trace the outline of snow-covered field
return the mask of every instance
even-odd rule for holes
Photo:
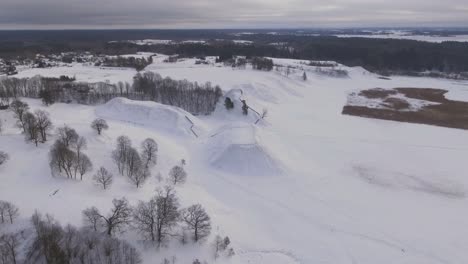
[[[423,35],[410,34],[402,33],[392,33],[388,34],[367,34],[369,35],[363,34],[362,35],[356,34],[342,34],[336,35],[337,37],[346,38],[358,37],[361,38],[368,38],[389,39],[400,39],[413,40],[429,42],[439,43],[447,41],[464,42],[468,42],[468,35],[441,36]]]
[[[468,212],[466,159],[468,155],[468,131],[370,119],[340,115],[350,92],[377,87],[387,88],[404,87],[439,88],[448,90],[450,99],[468,101],[468,83],[441,79],[400,77],[384,80],[360,68],[343,68],[349,71],[349,78],[332,78],[314,73],[314,67],[305,66],[298,61],[275,59],[275,63],[306,68],[308,80],[302,81],[302,69],[288,76],[276,71],[266,72],[209,65],[195,65],[191,59],[175,63],[161,63],[165,56],[161,55],[146,69],[172,78],[217,84],[234,98],[241,96],[256,110],[268,109],[268,118],[256,125],[252,111],[248,117],[241,115],[240,102],[236,100],[234,109],[228,112],[220,102],[213,115],[193,117],[181,110],[159,104],[118,99],[97,107],[71,104],[55,104],[47,108],[37,100],[25,100],[34,109],[47,109],[56,127],[67,124],[87,138],[89,147],[86,151],[96,167],[104,165],[117,175],[117,169],[109,156],[119,135],[128,135],[135,146],[149,136],[159,143],[159,162],[153,172],[167,176],[168,170],[182,159],[187,160],[188,182],[176,189],[183,206],[201,202],[212,218],[214,234],[229,235],[236,253],[232,259],[217,259],[218,263],[285,264],[334,263],[397,263],[420,264],[445,263],[468,263]],[[106,193],[93,185],[90,175],[81,182],[51,177],[47,156],[52,140],[38,147],[25,143],[9,112],[0,111],[5,128],[0,137],[0,149],[10,154],[10,161],[0,168],[0,200],[10,200],[19,206],[24,222],[37,209],[50,213],[63,223],[82,224],[81,210],[94,205],[103,210],[110,206],[112,198],[126,196],[132,204],[152,197],[156,187],[164,185],[153,177],[139,190],[122,177],[116,177],[114,185]],[[42,70],[32,69],[19,72],[20,77],[39,75],[47,76],[74,75],[82,81],[131,81],[135,71],[127,69],[107,69],[78,65]],[[131,231],[123,235],[141,249],[146,263],[161,263],[162,259],[176,255],[178,263],[190,263],[195,257],[213,264],[209,245],[181,245],[177,243],[159,251],[140,246]],[[98,137],[88,125],[97,117],[106,117],[111,128]],[[184,120],[184,115],[192,119],[199,134],[198,138],[188,132],[190,124]],[[59,188],[57,195],[49,195]]]

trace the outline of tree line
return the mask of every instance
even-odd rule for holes
[[[214,86],[210,83],[200,84],[196,82],[190,82],[186,80],[174,80],[168,77],[162,78],[159,74],[152,72],[144,72],[143,74],[139,73],[134,77],[133,88],[136,93],[141,95],[141,99],[148,100],[179,107],[193,114],[209,114],[214,111],[217,103],[222,94],[222,92],[219,86]]]
[[[93,105],[105,103],[114,98],[119,97],[123,97],[136,100],[154,101],[160,103],[179,107],[193,114],[209,114],[214,111],[217,103],[222,94],[222,92],[219,86],[214,86],[209,82],[202,84],[185,80],[174,80],[168,77],[163,78],[158,74],[151,72],[144,72],[143,74],[139,73],[134,77],[133,85],[127,82],[119,82],[115,84],[100,82],[96,83],[74,82],[72,78],[65,76],[58,78],[46,78],[38,76],[31,78],[6,78],[0,80],[0,96],[2,104],[8,106],[12,100],[19,97],[40,98],[46,106],[59,102],[65,103],[76,102],[76,103]]]
[[[112,67],[125,67],[134,68],[138,71],[140,71],[153,62],[153,60],[151,56],[148,58],[136,58],[132,56],[128,57],[116,56],[118,57],[105,57],[104,61],[102,62],[101,66]]]

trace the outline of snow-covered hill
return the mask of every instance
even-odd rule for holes
[[[198,202],[205,206],[214,224],[212,237],[217,233],[230,236],[236,255],[216,262],[264,264],[353,263],[422,263],[467,263],[468,224],[467,176],[468,132],[463,130],[368,119],[340,115],[349,92],[372,88],[415,87],[448,89],[450,99],[468,100],[468,83],[439,79],[400,77],[384,80],[360,68],[340,67],[350,72],[347,78],[333,78],[297,61],[274,59],[275,64],[300,68],[288,75],[279,71],[266,72],[209,65],[194,65],[195,60],[187,60],[176,63],[161,63],[165,56],[159,55],[147,69],[172,78],[217,84],[234,99],[235,109],[226,110],[221,101],[213,115],[194,117],[179,109],[154,103],[116,99],[98,107],[69,104],[55,104],[47,108],[37,100],[24,99],[33,109],[45,109],[56,126],[67,124],[88,140],[87,152],[96,167],[103,166],[118,174],[110,155],[118,136],[127,134],[136,146],[145,138],[152,137],[158,142],[160,159],[153,173],[166,176],[170,168],[182,159],[187,161],[188,182],[176,189],[183,207]],[[124,177],[117,177],[111,189],[105,192],[94,186],[90,176],[79,182],[51,177],[47,156],[52,140],[38,147],[25,143],[9,112],[0,111],[5,128],[0,137],[0,149],[10,154],[9,162],[0,167],[0,200],[10,200],[20,207],[23,224],[36,209],[52,214],[63,223],[82,224],[81,211],[91,205],[103,210],[109,207],[112,198],[126,196],[132,205],[152,197],[156,187],[165,185],[153,176],[140,190],[130,185]],[[133,232],[122,235],[141,249],[146,263],[161,263],[162,259],[177,256],[177,263],[190,263],[196,257],[214,263],[209,243],[202,245],[181,245],[177,243],[159,251],[141,246]],[[132,69],[121,75],[94,67],[76,66],[63,71],[59,68],[41,70],[41,74],[51,76],[76,75],[79,80],[107,81],[131,81]],[[239,96],[256,110],[268,109],[268,117],[255,125],[258,116],[251,110],[248,117],[242,116]],[[88,126],[95,117],[104,117],[111,128],[100,137]],[[185,115],[193,121],[200,137],[191,134]],[[33,76],[39,73],[32,70],[20,72],[20,76]],[[307,74],[307,82],[302,79],[304,69]]]

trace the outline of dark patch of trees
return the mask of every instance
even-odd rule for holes
[[[138,71],[140,71],[153,62],[152,57],[150,57],[147,59],[143,57],[142,58],[128,57],[124,57],[118,56],[116,57],[106,57],[103,62],[102,66],[111,67],[125,67],[134,68]]]
[[[142,99],[149,100],[165,104],[179,107],[193,114],[208,114],[213,112],[219,99],[222,95],[221,89],[217,86],[212,86],[211,83],[199,84],[190,82],[186,80],[178,81],[167,77],[163,78],[158,74],[151,72],[144,72],[146,73],[136,75],[134,79],[133,88],[135,92],[140,95]]]
[[[249,106],[247,105],[246,100],[241,100],[242,104],[242,112],[244,115],[248,115]]]
[[[155,101],[160,103],[179,107],[193,114],[209,114],[214,111],[219,98],[223,95],[219,86],[212,86],[211,83],[199,84],[195,82],[193,83],[186,80],[174,80],[168,77],[163,78],[158,74],[151,72],[146,72],[135,76],[133,84],[120,82],[116,84],[110,84],[102,82],[94,83],[74,82],[66,81],[59,79],[36,77],[28,79],[9,78],[0,80],[0,98],[4,98],[8,100],[19,97],[41,98],[45,105],[50,105],[57,102],[67,103],[74,102],[82,104],[91,104],[91,105],[104,103],[116,97],[124,97],[135,100]]]
[[[273,68],[273,62],[271,59],[258,57],[254,57],[251,61],[253,69],[260,70],[271,71]]]
[[[227,110],[230,110],[234,108],[234,104],[232,100],[230,99],[232,98],[227,97],[225,98],[225,102],[224,104]]]
[[[276,30],[279,34],[268,34],[268,31],[253,30],[256,34],[242,36],[243,39],[253,41],[253,45],[238,45],[229,41],[237,37],[232,33],[240,33],[234,30],[122,30],[117,32],[111,30],[85,31],[0,31],[0,56],[6,60],[17,59],[23,60],[27,59],[32,60],[38,53],[46,56],[63,52],[89,52],[96,55],[103,54],[114,55],[135,53],[139,51],[168,54],[178,54],[185,57],[210,56],[218,56],[223,59],[230,59],[234,54],[249,57],[272,57],[311,60],[331,60],[351,66],[362,66],[370,70],[386,73],[409,73],[435,69],[446,72],[468,72],[468,43],[455,42],[432,43],[410,40],[357,38],[340,38],[332,36],[326,36],[340,33],[339,31],[322,30],[310,31],[300,34],[292,30]],[[206,44],[194,43],[186,43],[170,45],[138,45],[127,42],[108,42],[112,40],[124,40],[147,39],[161,39],[181,40],[194,39],[223,39],[227,41],[210,41]],[[460,30],[446,29],[440,32],[424,28],[432,34],[467,34],[466,30]],[[369,34],[361,31],[345,30],[340,32],[347,33]],[[411,30],[418,34],[428,35],[427,31]],[[283,43],[280,45],[270,45],[270,43]],[[322,34],[322,36],[312,36],[312,34]]]
[[[226,99],[224,99],[224,108],[225,106],[227,110],[230,110],[234,108],[234,102],[230,99],[232,98],[226,97]]]

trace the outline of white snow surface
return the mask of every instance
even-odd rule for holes
[[[96,168],[105,165],[116,177],[110,190],[104,192],[94,185],[89,173],[82,182],[50,177],[47,154],[56,135],[51,135],[49,141],[36,147],[25,142],[10,112],[0,111],[4,129],[0,137],[0,149],[10,154],[10,160],[0,167],[0,199],[14,202],[21,209],[21,221],[25,222],[36,209],[53,215],[63,223],[82,225],[81,211],[91,205],[107,212],[113,198],[126,196],[133,205],[154,195],[155,188],[166,185],[153,177],[138,190],[119,175],[110,154],[119,135],[128,135],[136,147],[147,137],[153,137],[159,144],[159,160],[152,172],[153,176],[160,172],[165,177],[172,166],[185,159],[188,178],[187,184],[176,188],[182,207],[199,202],[206,208],[213,221],[213,234],[204,245],[181,245],[177,242],[158,251],[142,246],[133,230],[120,235],[139,248],[146,263],[161,263],[162,259],[177,256],[177,263],[190,263],[196,258],[213,263],[211,243],[215,234],[228,235],[237,254],[231,259],[220,258],[215,263],[288,264],[328,263],[332,264],[371,263],[446,264],[468,263],[468,214],[466,158],[468,154],[468,131],[462,130],[340,115],[349,93],[360,89],[406,87],[437,88],[449,90],[448,97],[457,100],[468,100],[467,82],[427,78],[399,77],[383,80],[361,68],[346,68],[350,77],[341,79],[318,75],[305,66],[308,80],[302,81],[302,70],[287,76],[276,71],[268,72],[227,68],[219,65],[194,65],[195,59],[172,63],[161,63],[165,56],[159,56],[147,69],[173,78],[201,82],[212,81],[233,97],[235,109],[227,111],[220,102],[215,112],[210,116],[189,117],[201,131],[199,139],[190,134],[183,119],[185,112],[176,108],[148,102],[135,102],[120,98],[98,107],[72,104],[56,104],[45,108],[39,100],[25,99],[32,110],[43,109],[49,112],[56,127],[67,124],[88,140],[87,152]],[[104,69],[88,66],[76,65],[49,69],[27,69],[18,74],[23,77],[41,74],[51,76],[76,75],[79,80],[131,81],[134,71],[129,69]],[[257,117],[251,110],[248,117],[242,115],[237,96],[245,99],[250,106],[260,112],[264,108],[269,109],[267,118],[254,125]],[[110,129],[99,136],[88,126],[98,116],[108,120]],[[302,65],[296,60],[274,60],[287,65]]]
[[[423,35],[417,35],[402,33],[392,33],[388,34],[365,34],[361,35],[357,34],[339,34],[334,36],[342,38],[355,38],[353,37],[362,38],[367,38],[388,39],[399,39],[414,40],[428,42],[440,43],[448,41],[461,42],[468,42],[468,35],[441,36]]]
[[[266,146],[259,142],[260,138],[256,127],[252,125],[239,124],[235,125],[227,125],[219,129],[216,133],[211,136],[207,144],[209,148],[207,152],[211,152],[211,165],[218,169],[235,175],[244,176],[274,176],[282,173],[282,170],[279,159],[273,157]]]
[[[149,126],[158,131],[166,133],[170,135],[174,135],[189,136],[194,134],[190,131],[192,126],[191,122],[195,122],[194,129],[197,135],[204,131],[197,118],[182,109],[148,101],[147,102],[135,101],[124,98],[115,98],[101,106],[96,107],[96,114],[100,117],[108,119],[115,119],[120,121],[143,126]]]

